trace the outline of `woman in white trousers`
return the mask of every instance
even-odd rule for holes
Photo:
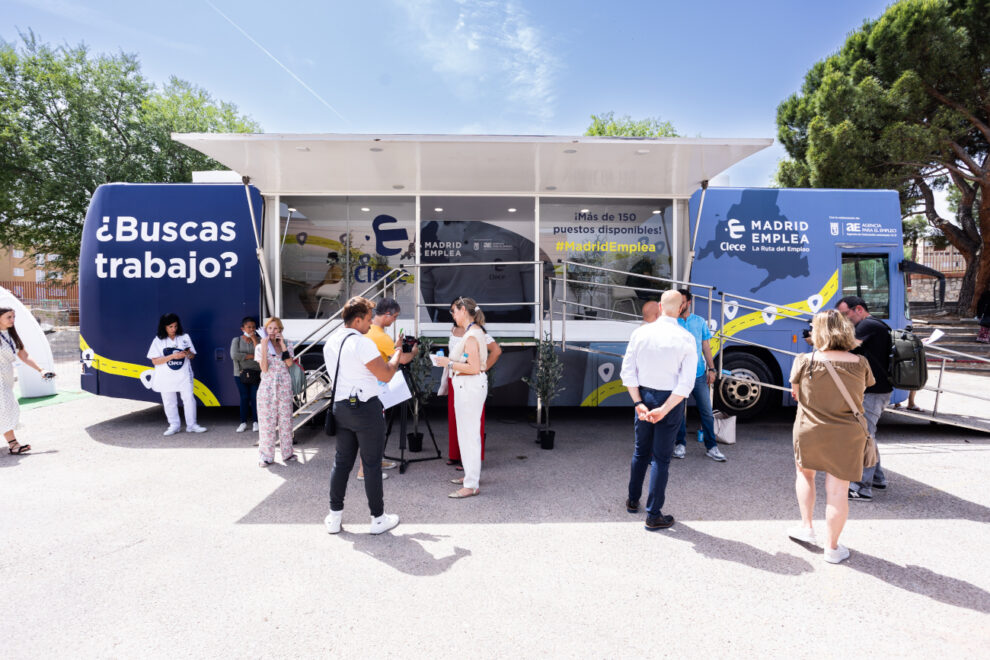
[[[463,337],[450,347],[450,357],[437,358],[437,364],[446,368],[452,379],[452,385],[455,389],[454,402],[457,432],[464,472],[464,478],[451,481],[457,484],[462,484],[462,488],[450,494],[450,498],[459,499],[478,495],[480,490],[481,452],[481,415],[487,395],[487,377],[483,370],[487,357],[483,312],[473,299],[461,297],[452,306],[455,324],[464,329]]]

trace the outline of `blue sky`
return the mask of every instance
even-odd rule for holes
[[[32,29],[47,43],[87,44],[94,53],[123,51],[137,54],[148,79],[164,83],[172,74],[206,88],[218,98],[232,102],[271,132],[582,134],[592,114],[611,110],[638,118],[654,115],[672,122],[682,135],[696,137],[775,137],[776,105],[799,88],[808,67],[840,47],[848,33],[881,14],[889,2],[872,0],[717,2],[632,1],[620,2],[481,0],[365,0],[360,2],[314,1],[174,0],[170,2],[112,2],[108,0],[0,0],[0,38],[16,42],[18,30]],[[767,186],[784,151],[776,145],[729,171],[732,186]]]

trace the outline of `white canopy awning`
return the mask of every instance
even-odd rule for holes
[[[677,197],[687,196],[732,165],[772,144],[772,139],[646,138],[531,136],[279,134],[192,134],[173,134],[173,139],[201,152],[251,180],[264,194],[337,194],[358,195],[448,193]]]

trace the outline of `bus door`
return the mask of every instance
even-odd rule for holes
[[[902,292],[891,286],[895,279],[895,257],[889,250],[879,249],[875,246],[860,248],[840,248],[840,294],[836,302],[844,296],[859,296],[866,302],[870,313],[895,327],[903,320],[897,306],[902,302]]]

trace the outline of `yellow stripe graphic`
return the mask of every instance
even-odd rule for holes
[[[735,335],[744,330],[765,324],[762,312],[756,311],[734,319],[728,322],[722,330],[722,335],[730,337]],[[775,317],[796,317],[801,312],[809,315],[813,313],[806,299],[800,301],[786,304],[786,307],[794,309],[778,309]],[[821,296],[822,302],[819,309],[823,309],[836,293],[838,289],[838,277],[839,273],[837,269],[817,294]],[[710,341],[712,354],[716,355],[720,349],[721,340],[720,336],[714,336]]]
[[[92,368],[107,374],[139,379],[142,373],[153,367],[114,360],[98,355],[93,351]],[[208,387],[195,378],[193,392],[205,407],[219,407],[219,402],[217,398]],[[92,349],[80,334],[80,350],[85,351]]]
[[[624,393],[628,390],[623,385],[621,379],[617,378],[595,389],[592,393],[588,395],[580,405],[583,407],[594,407],[609,397],[618,394]]]
[[[581,407],[593,407],[600,404],[612,396],[626,392],[626,388],[622,385],[621,380],[617,378],[596,388],[581,403]],[[757,311],[734,319],[725,325],[722,334],[726,336],[733,336],[742,331],[765,323],[762,312]],[[823,301],[819,309],[824,309],[829,301],[834,297],[838,290],[839,271],[837,269],[818,293]],[[809,315],[813,313],[806,299],[798,302],[790,303],[785,306],[793,309],[778,309],[775,317],[794,317],[803,312]],[[710,341],[713,356],[717,354],[720,348],[720,337],[716,335]]]

